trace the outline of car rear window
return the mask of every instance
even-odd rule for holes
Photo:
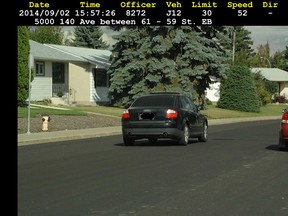
[[[135,100],[135,101],[132,105],[132,107],[173,107],[175,103],[175,100],[176,96],[172,95],[150,95],[148,96],[143,96]]]

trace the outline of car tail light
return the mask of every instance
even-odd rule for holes
[[[177,118],[178,114],[178,112],[174,110],[170,109],[168,109],[166,113],[166,118]]]
[[[285,112],[282,116],[282,123],[288,123],[288,112]]]
[[[125,119],[126,119],[130,118],[130,115],[128,110],[125,110],[122,114],[122,118]]]

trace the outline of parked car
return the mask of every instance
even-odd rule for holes
[[[285,149],[287,149],[288,147],[288,109],[284,109],[282,115],[280,128],[279,135],[279,145],[278,145],[280,150]]]
[[[125,145],[129,146],[134,144],[135,140],[142,139],[148,139],[150,143],[155,144],[157,140],[163,138],[177,141],[181,145],[187,145],[189,141],[189,138],[198,138],[198,141],[203,142],[207,142],[208,118],[200,112],[200,108],[188,97],[180,93],[168,92],[163,93],[153,93],[138,97],[131,105],[128,109],[123,112],[122,117],[122,131],[123,141]]]

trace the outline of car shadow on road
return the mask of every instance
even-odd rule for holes
[[[265,148],[268,150],[279,151],[284,152],[288,152],[288,149],[287,148],[285,149],[280,148],[282,149],[280,149],[278,145],[269,145],[269,146]]]
[[[155,147],[159,147],[176,146],[181,146],[183,145],[179,145],[177,141],[169,140],[159,140],[155,143],[150,143],[148,140],[144,139],[142,140],[136,140],[133,146],[139,146],[146,147],[144,146]],[[189,140],[188,146],[189,145],[190,145],[198,143],[198,141],[196,140]],[[118,143],[117,146],[125,146],[124,143]]]

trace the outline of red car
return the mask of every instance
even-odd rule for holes
[[[284,109],[283,112],[282,116],[280,129],[279,136],[279,148],[280,150],[285,149],[287,149],[288,147],[288,109]]]

